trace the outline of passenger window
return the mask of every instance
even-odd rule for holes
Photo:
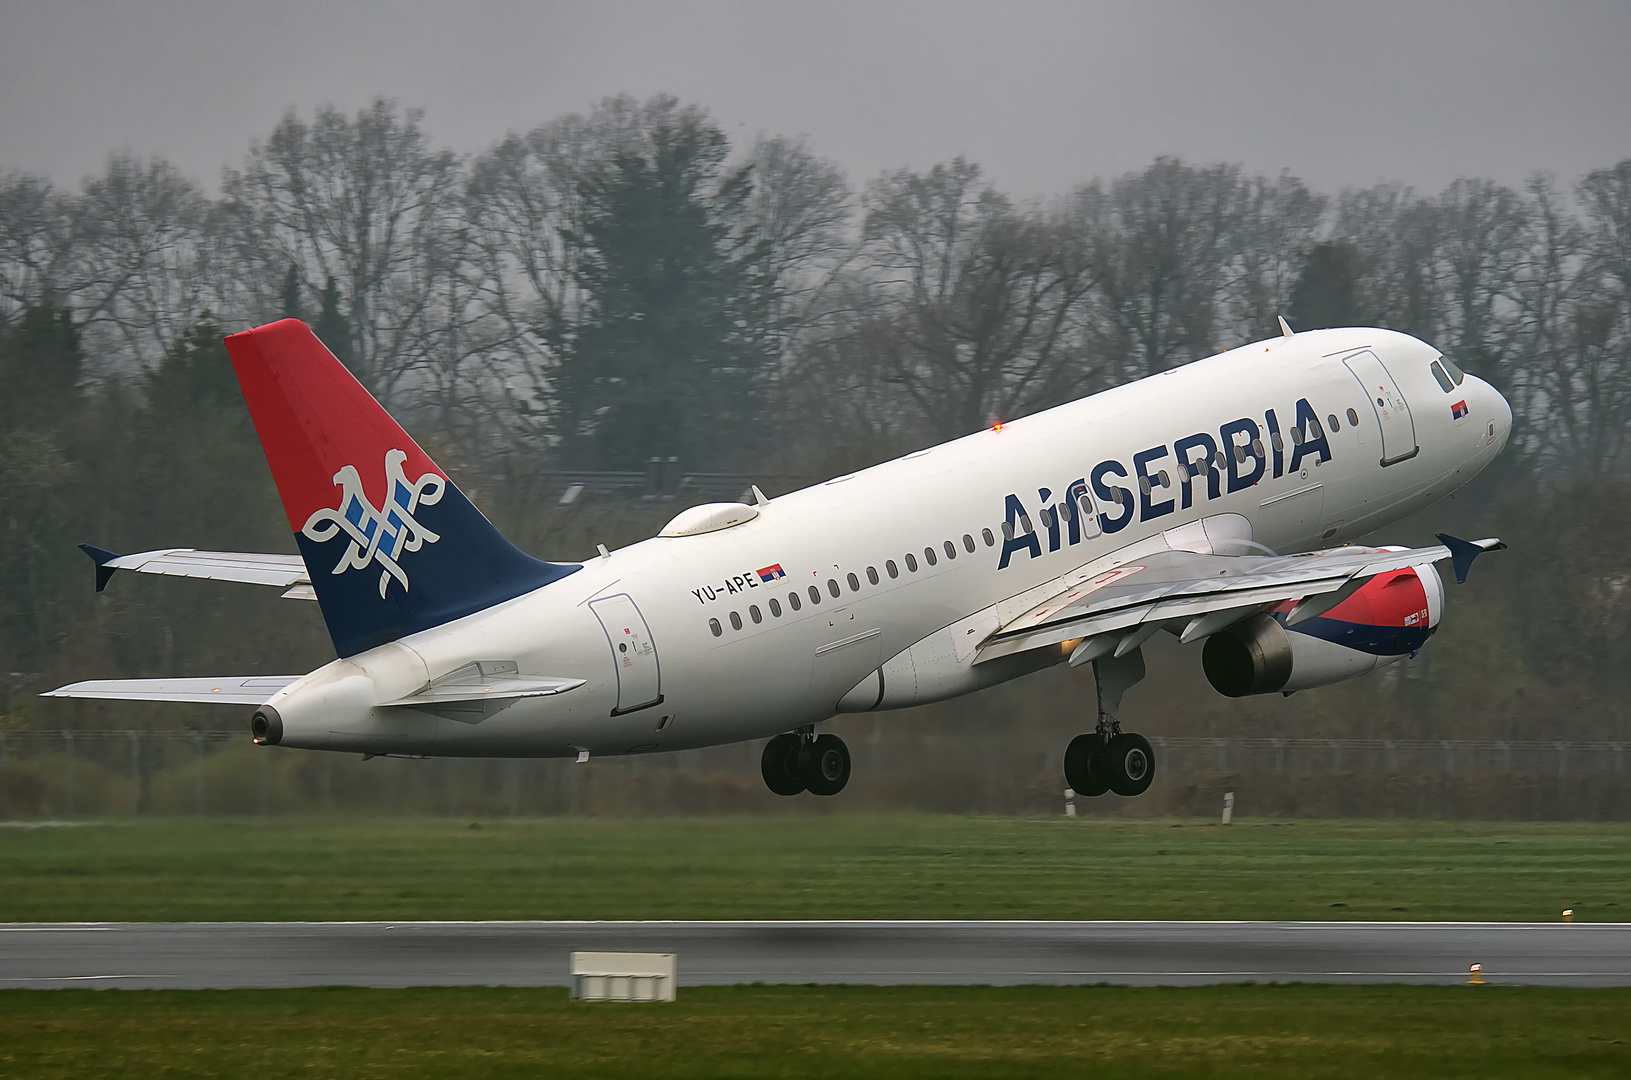
[[[1053,528],[1054,524],[1053,512],[1051,507],[1045,507],[1039,513],[1039,517],[1044,528]]]
[[[952,541],[948,540],[943,543],[943,547],[946,553],[948,560],[956,559],[957,550],[955,545]]]
[[[852,591],[858,592],[860,588],[860,584],[857,575],[852,572],[847,575],[847,581]]]
[[[1256,457],[1264,457],[1264,449],[1263,444],[1260,438],[1254,438],[1250,445],[1251,451]]]
[[[1006,541],[1012,541],[1015,535],[1012,523],[1005,521],[1001,528]]]
[[[993,534],[988,527],[982,530],[982,537],[985,544],[988,548],[994,546],[995,542]]]
[[[729,613],[729,617],[733,630],[741,630],[743,625],[739,612],[733,611]]]
[[[1304,441],[1304,435],[1301,428],[1293,428],[1291,432],[1291,439],[1294,444],[1299,445]]]
[[[1237,444],[1234,448],[1234,455],[1235,459],[1238,464],[1244,464],[1247,455],[1245,447]],[[1146,485],[1146,494],[1148,493],[1148,489]]]
[[[1340,424],[1335,414],[1329,414],[1328,419],[1329,427],[1332,433],[1336,433],[1340,431]]]
[[[795,612],[800,611],[802,605],[800,595],[795,589],[789,596],[789,602],[791,609]]]
[[[708,621],[709,628],[713,636],[718,637],[722,636],[722,626],[716,618],[710,618]]]
[[[915,573],[918,568],[916,558],[909,553],[904,556],[904,560],[908,571]]]
[[[1023,531],[1027,534],[1034,532],[1034,527],[1028,515],[1022,514],[1020,520]]]
[[[976,544],[971,534],[964,534],[962,540],[964,548],[968,553],[972,553],[976,551]]]
[[[807,590],[812,605],[818,605],[821,601],[821,597],[819,589],[812,584]]]
[[[1141,476],[1139,482],[1142,493],[1147,496],[1151,494],[1152,488],[1150,478],[1147,476]]]
[[[749,612],[750,618],[754,624],[760,624],[762,621],[762,614],[760,608],[756,605],[750,605]]]
[[[1350,408],[1347,411],[1347,416],[1351,426],[1357,426],[1359,423],[1359,417],[1357,413],[1354,409]]]
[[[1465,372],[1460,369],[1457,365],[1446,356],[1440,356],[1439,360],[1451,377],[1455,386],[1460,386],[1466,377]]]
[[[773,617],[780,618],[782,611],[779,601],[773,598],[768,601],[768,605],[770,612]]]
[[[836,579],[829,579],[827,584],[828,590],[832,597],[837,598],[841,596],[841,590],[839,584]]]
[[[897,564],[892,560],[886,560],[886,572],[891,579],[898,578],[898,571]]]
[[[1430,364],[1431,372],[1443,391],[1447,393],[1453,392],[1455,384],[1437,360]]]
[[[869,583],[873,585],[879,584],[879,576],[876,567],[868,566],[866,572]]]
[[[1272,446],[1276,452],[1282,452],[1284,448],[1284,442],[1279,431],[1274,431],[1271,437]]]

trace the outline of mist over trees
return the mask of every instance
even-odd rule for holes
[[[90,571],[74,543],[290,550],[289,535],[219,338],[278,317],[301,317],[519,542],[564,559],[656,531],[649,511],[612,514],[590,538],[563,511],[526,502],[531,479],[558,469],[638,469],[651,457],[678,457],[687,469],[819,477],[849,470],[1277,333],[1278,314],[1300,329],[1349,324],[1390,326],[1426,339],[1505,392],[1516,412],[1510,449],[1478,489],[1482,521],[1531,541],[1502,598],[1483,597],[1488,646],[1462,657],[1461,685],[1512,688],[1580,681],[1593,732],[1623,730],[1624,649],[1631,643],[1631,586],[1625,568],[1631,403],[1631,159],[1573,178],[1536,177],[1518,189],[1469,178],[1432,193],[1392,184],[1317,193],[1294,177],[1171,159],[1030,203],[1010,198],[964,158],[857,179],[799,138],[732,139],[703,108],[665,97],[608,99],[464,157],[437,146],[418,112],[381,99],[356,112],[289,113],[208,191],[161,160],[119,155],[75,189],[22,172],[0,173],[0,673],[0,709],[38,713],[30,694],[56,677],[186,674],[322,663],[328,647],[310,612],[234,590],[241,637],[224,636],[207,599],[186,583],[146,582],[90,602]]]

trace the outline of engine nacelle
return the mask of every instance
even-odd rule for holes
[[[1349,597],[1321,615],[1288,627],[1284,623],[1294,604],[1288,602],[1273,612],[1259,615],[1208,638],[1203,651],[1202,667],[1213,688],[1229,697],[1309,689],[1351,679],[1416,653],[1439,625],[1443,608],[1443,585],[1435,569],[1429,564],[1377,575]]]

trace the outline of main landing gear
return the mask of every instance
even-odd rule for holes
[[[1136,649],[1121,657],[1108,657],[1093,661],[1097,687],[1098,722],[1094,732],[1081,734],[1071,741],[1065,753],[1064,770],[1067,783],[1078,795],[1095,796],[1110,791],[1123,796],[1137,796],[1148,790],[1155,776],[1155,758],[1149,741],[1139,734],[1122,732],[1115,715],[1125,691],[1144,677],[1145,669],[1141,651]]]
[[[807,726],[772,738],[764,749],[761,760],[762,773],[767,787],[777,795],[792,796],[806,791],[823,796],[837,795],[846,785],[851,773],[850,754],[844,742],[833,734],[816,735],[812,727]]]

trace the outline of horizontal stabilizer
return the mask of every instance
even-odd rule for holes
[[[205,551],[187,548],[163,549],[122,556],[87,544],[79,545],[97,564],[97,592],[103,591],[115,570],[214,580],[232,581],[289,588],[310,581],[303,559],[298,555]]]
[[[45,697],[56,697],[250,705],[262,705],[279,691],[302,677],[298,675],[276,675],[270,676],[198,678],[97,680],[76,683],[39,695]]]
[[[479,723],[521,699],[548,696],[567,692],[585,684],[585,679],[548,676],[521,675],[514,661],[476,661],[432,682],[425,690],[396,700],[384,703],[384,707],[415,708],[465,723]]]

